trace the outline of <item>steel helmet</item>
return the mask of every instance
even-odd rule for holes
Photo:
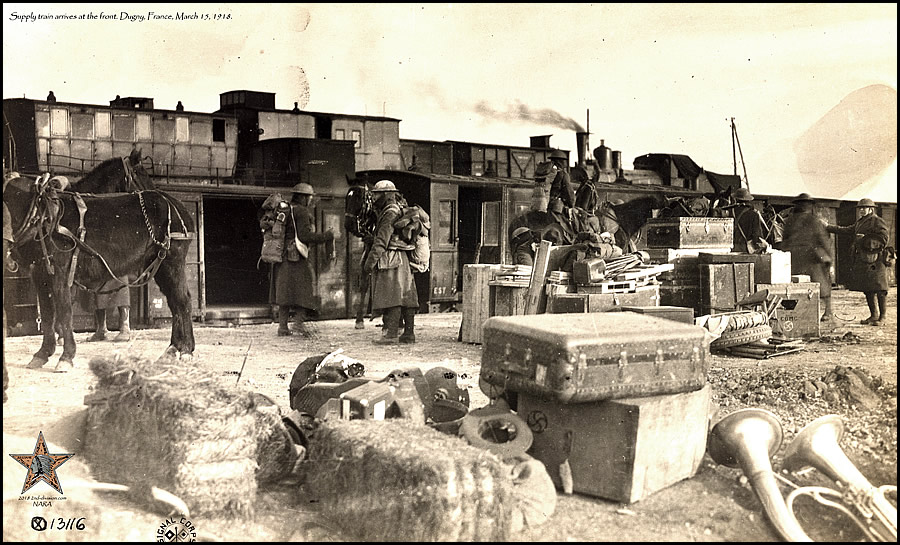
[[[740,201],[751,201],[755,199],[747,188],[739,187],[735,192],[734,196],[735,200]]]
[[[864,198],[860,200],[856,206],[856,208],[870,207],[874,208],[875,204],[873,200],[868,198]]]
[[[797,203],[798,202],[814,202],[813,198],[807,193],[804,192],[799,195],[794,199],[793,198],[793,202]]]
[[[300,183],[295,185],[292,189],[292,193],[297,194],[311,195],[315,195],[314,189],[310,184],[306,183]]]
[[[394,192],[398,191],[394,183],[389,180],[382,180],[377,182],[371,192]]]
[[[530,228],[523,226],[515,229],[512,233],[512,239],[515,239],[521,235],[525,234],[530,232]]]
[[[554,150],[549,154],[548,158],[551,159],[557,159],[568,160],[567,156],[563,151],[559,150]]]

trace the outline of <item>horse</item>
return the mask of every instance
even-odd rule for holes
[[[110,193],[121,193],[156,189],[152,179],[143,166],[141,151],[135,148],[128,157],[106,159],[78,180],[71,185],[72,190],[81,193],[103,194]]]
[[[123,194],[82,194],[67,190],[65,181],[46,174],[32,181],[18,176],[4,182],[3,199],[8,209],[14,233],[13,254],[18,262],[32,265],[31,275],[38,296],[42,323],[60,326],[64,349],[55,369],[61,373],[72,368],[76,347],[72,327],[72,284],[97,292],[108,282],[113,281],[129,287],[141,286],[154,279],[167,299],[172,315],[171,342],[164,355],[191,358],[195,346],[191,318],[191,301],[186,275],[185,264],[191,238],[196,234],[194,223],[186,208],[180,201],[159,190],[144,190]],[[42,345],[26,367],[33,369],[42,368],[57,349],[54,328],[44,328]]]
[[[364,329],[364,316],[368,306],[371,284],[370,276],[362,270],[362,265],[365,261],[371,249],[377,223],[377,214],[374,208],[374,199],[369,187],[365,181],[347,176],[347,181],[350,186],[345,198],[345,218],[344,222],[345,230],[352,235],[363,240],[364,244],[364,250],[361,258],[359,283],[361,295],[356,311],[355,322],[355,329]]]

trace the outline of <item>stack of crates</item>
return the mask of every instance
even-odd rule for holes
[[[699,257],[700,253],[724,254],[731,252],[733,242],[734,224],[733,218],[683,217],[679,218],[655,218],[648,220],[647,240],[648,252],[653,263],[672,263],[675,269],[660,275],[659,305],[686,307],[693,308],[698,315],[708,314],[711,306],[709,301],[704,302]]]

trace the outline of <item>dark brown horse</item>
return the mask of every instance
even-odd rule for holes
[[[357,329],[364,329],[364,316],[368,307],[371,283],[370,275],[365,273],[362,266],[368,256],[371,248],[377,222],[377,214],[374,208],[374,200],[370,189],[365,181],[355,178],[347,177],[347,181],[350,186],[345,199],[345,228],[348,233],[363,240],[364,249],[359,266],[359,287],[361,296],[356,308],[355,325]]]
[[[131,192],[145,190],[155,189],[152,179],[142,165],[141,150],[135,149],[126,157],[108,159],[104,161],[73,184],[70,189],[82,193],[91,193],[98,194]]]
[[[34,180],[19,177],[5,183],[3,196],[10,213],[14,234],[13,253],[20,265],[29,266],[39,301],[42,323],[59,325],[65,345],[56,370],[63,371],[71,368],[76,349],[72,326],[71,289],[73,285],[97,292],[109,281],[126,277],[128,287],[143,285],[154,279],[167,299],[172,315],[172,336],[166,354],[190,357],[194,351],[194,341],[191,318],[191,301],[185,271],[185,262],[191,237],[196,236],[193,221],[183,203],[163,192],[152,190],[102,195],[76,193],[56,185],[46,175]],[[27,367],[40,369],[57,349],[53,328],[46,327],[42,345]]]

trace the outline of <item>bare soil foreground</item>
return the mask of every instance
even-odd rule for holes
[[[840,290],[834,292],[837,328],[798,352],[764,360],[713,355],[709,378],[719,418],[740,408],[755,407],[771,410],[782,420],[785,435],[782,449],[774,456],[773,467],[780,468],[785,448],[802,427],[821,415],[841,414],[847,428],[840,447],[875,486],[897,483],[897,289],[889,291],[887,320],[881,328],[858,323],[869,315],[862,294]],[[24,368],[41,341],[38,337],[7,338],[4,351],[11,378],[3,414],[4,446],[4,540],[155,540],[166,516],[143,509],[120,496],[103,494],[96,508],[85,514],[85,530],[32,530],[31,521],[37,511],[50,521],[64,501],[43,508],[16,509],[26,471],[7,455],[31,452],[39,431],[48,442],[76,456],[58,471],[64,488],[79,466],[79,419],[84,410],[84,396],[91,393],[95,378],[86,364],[92,357],[115,352],[157,358],[168,345],[169,329],[138,330],[132,343],[86,343],[89,334],[80,332],[76,368],[67,374],[53,374],[56,357],[40,372]],[[439,365],[454,369],[470,392],[472,409],[488,403],[478,386],[481,346],[457,342],[461,313],[417,315],[416,345],[377,346],[370,342],[380,334],[379,318],[357,331],[351,319],[314,323],[318,338],[275,337],[276,324],[230,327],[195,327],[197,347],[193,363],[235,379],[243,366],[240,382],[274,399],[284,412],[289,411],[288,386],[293,370],[305,358],[343,348],[345,354],[364,363],[367,376],[380,378],[396,367],[414,365],[426,370]],[[741,471],[714,464],[707,454],[696,475],[629,506],[581,495],[559,495],[555,514],[545,525],[511,536],[518,541],[780,541]],[[253,520],[190,517],[199,538],[235,541],[342,540],[350,537],[306,525],[320,517],[299,485],[260,489]],[[803,528],[816,540],[852,541],[862,538],[850,522],[823,506],[804,506],[801,511]],[[803,484],[833,484],[814,470],[802,476]],[[38,483],[28,494],[55,495],[46,483]]]

